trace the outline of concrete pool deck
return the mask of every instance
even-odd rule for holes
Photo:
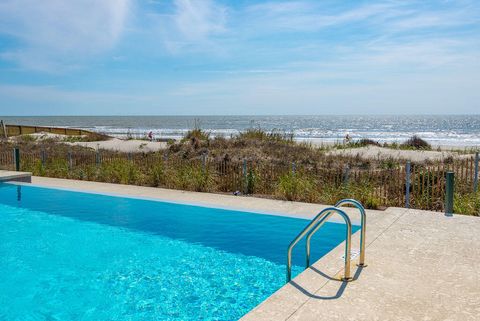
[[[406,320],[478,320],[480,315],[480,217],[455,215],[447,218],[443,213],[389,207],[386,211],[367,211],[366,267],[362,269],[356,268],[356,258],[352,262],[352,272],[355,276],[354,281],[347,283],[332,279],[343,274],[343,243],[333,250],[242,318],[242,320]],[[153,188],[70,180],[33,177],[32,183],[43,186],[118,195],[147,198],[219,207],[224,207],[305,218],[311,218],[326,206],[315,204],[298,203],[248,197],[190,192]],[[352,249],[358,249],[359,232],[352,237]],[[349,213],[356,213],[355,209],[349,209]]]
[[[0,170],[0,182],[12,181],[21,182],[27,182],[27,183],[31,182],[31,178],[32,174],[28,172],[20,172],[14,171]]]

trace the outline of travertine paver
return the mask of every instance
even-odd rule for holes
[[[4,170],[0,170],[0,182],[8,181],[29,182],[31,181],[31,173],[25,172],[8,171]]]
[[[284,287],[242,319],[245,320],[447,320],[480,320],[480,246],[480,218],[476,217],[460,216],[446,217],[440,213],[398,209],[390,209],[384,214],[389,215],[396,212],[404,212],[388,228],[378,234],[379,230],[371,230],[367,235],[370,239],[367,249],[367,267],[361,271],[358,279],[345,285],[338,281],[325,280],[324,285],[320,288],[307,294],[300,289],[292,291],[291,286]],[[288,305],[288,291],[299,301],[298,294],[303,293],[303,303],[296,306],[295,311],[287,311],[272,316],[274,310],[280,311],[278,307]],[[331,256],[326,256],[315,264],[316,269],[327,270],[327,275],[331,275]]]
[[[331,279],[343,273],[343,245],[340,245],[245,316],[242,320],[458,320],[480,320],[480,218],[456,215],[446,218],[442,213],[390,208],[384,212],[368,211],[366,268],[360,270],[352,264],[356,279],[348,284]],[[33,177],[33,183],[46,186],[159,199],[205,205],[242,209],[275,214],[311,218],[324,207],[320,205],[202,193],[187,192],[153,188]],[[358,249],[359,232],[353,236],[352,249]],[[356,210],[347,210],[353,214]]]

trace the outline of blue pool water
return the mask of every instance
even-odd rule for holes
[[[309,221],[300,219],[129,198],[83,193],[24,185],[0,184],[0,320],[236,320],[260,303],[285,283],[285,257],[288,244]],[[328,223],[314,240],[312,256],[315,261],[340,243],[344,235],[345,228],[343,224]],[[298,250],[294,254],[294,274],[299,274],[304,261],[303,245],[299,243]]]

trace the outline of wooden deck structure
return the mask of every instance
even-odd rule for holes
[[[92,132],[87,130],[70,128],[60,127],[31,126],[23,125],[12,125],[6,124],[2,121],[0,121],[0,137],[4,138],[28,134],[32,134],[42,132],[46,132],[55,134],[68,135],[85,135],[92,134]]]

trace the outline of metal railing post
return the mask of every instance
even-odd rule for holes
[[[453,210],[454,204],[454,172],[447,172],[446,175],[446,183],[445,204],[445,214],[450,217],[453,213],[454,209]]]
[[[297,236],[290,244],[287,251],[287,268],[286,279],[288,283],[291,279],[292,259],[292,253],[293,249],[302,238],[314,228],[319,225],[327,221],[332,214],[337,213],[345,220],[346,227],[345,242],[345,253],[344,257],[345,261],[344,276],[342,279],[344,281],[348,281],[352,280],[350,271],[351,259],[351,238],[352,226],[351,221],[349,217],[345,212],[338,208],[334,207],[330,207],[321,211]]]
[[[15,169],[16,171],[20,171],[20,151],[18,147],[15,147],[14,150],[14,155]]]
[[[358,265],[363,267],[367,265],[365,265],[365,254],[366,222],[366,213],[363,205],[359,202],[353,199],[344,199],[335,203],[335,207],[339,207],[347,205],[351,205],[358,209],[360,213],[361,217],[361,226],[360,249],[360,257]],[[326,221],[330,215],[327,214],[310,230],[306,236],[306,268],[310,267],[310,249],[311,239],[316,232],[321,228]]]
[[[407,161],[406,166],[406,175],[405,194],[405,207],[408,208],[410,207],[410,184],[411,178],[411,162],[409,161]]]
[[[358,265],[362,267],[366,266],[365,263],[365,258],[366,236],[366,213],[365,209],[361,203],[353,199],[343,199],[335,204],[335,207],[340,207],[346,205],[351,205],[355,207],[359,210],[361,218],[361,224],[360,247],[360,256],[359,263]]]

